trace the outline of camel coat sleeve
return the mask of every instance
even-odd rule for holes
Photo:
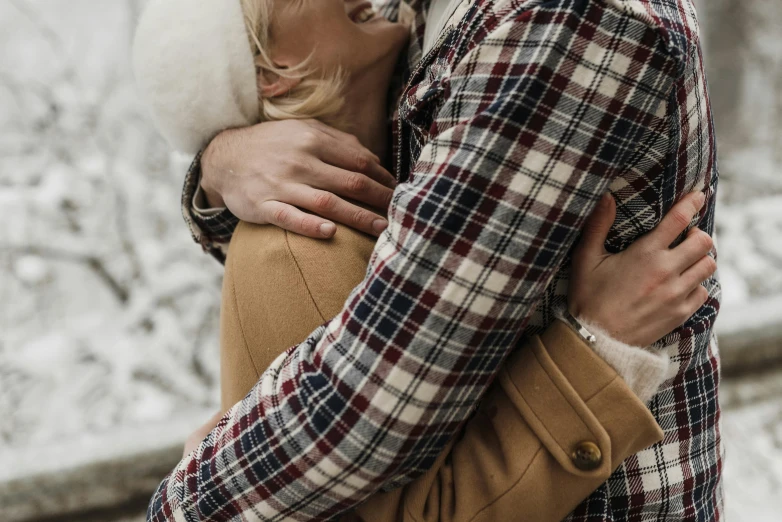
[[[650,413],[615,372],[565,324],[557,321],[544,334],[529,339],[507,362],[476,413],[457,438],[448,445],[430,471],[403,488],[377,494],[341,518],[341,522],[559,521],[608,478],[625,458],[662,439],[662,432]],[[332,241],[315,240],[291,234],[275,227],[240,224],[233,237],[226,266],[221,327],[221,370],[224,410],[243,398],[267,366],[288,347],[297,343],[318,326],[339,312],[350,292],[363,277],[375,240],[342,226]],[[590,447],[594,469],[585,470],[579,451]]]
[[[662,439],[663,433],[649,411],[634,395],[621,378],[563,323],[555,322],[541,336],[533,337],[508,361],[474,417],[466,425],[461,436],[446,448],[430,471],[402,489],[375,495],[344,518],[342,522],[436,522],[476,521],[485,522],[527,521],[534,522],[556,522],[561,520],[585,498],[602,484],[624,459]],[[573,455],[584,441],[595,443],[602,456],[596,469],[584,471],[575,465]]]

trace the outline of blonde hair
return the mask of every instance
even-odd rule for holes
[[[260,85],[258,90],[260,113],[260,122],[290,119],[318,119],[333,126],[340,127],[342,122],[339,113],[345,101],[342,94],[344,83],[343,74],[339,71],[328,77],[318,77],[307,68],[309,59],[293,68],[281,68],[275,65],[268,52],[271,39],[270,29],[271,15],[270,0],[241,0],[247,30],[251,47],[255,58],[256,74],[269,73],[288,79],[300,79],[299,83],[283,96],[273,97],[265,97],[261,95]]]

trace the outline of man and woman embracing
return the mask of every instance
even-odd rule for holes
[[[688,0],[385,0],[374,6],[359,0],[149,0],[137,33],[133,59],[140,89],[159,129],[174,147],[197,155],[185,181],[182,210],[196,240],[226,265],[221,323],[222,412],[191,438],[180,465],[160,484],[148,510],[148,520],[579,521],[719,520],[722,508],[717,349],[713,329],[720,298],[712,240],[717,175],[715,143],[694,7]]]

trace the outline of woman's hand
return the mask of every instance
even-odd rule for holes
[[[331,128],[316,120],[288,120],[276,122],[266,122],[252,127],[225,131],[216,137],[205,150],[201,160],[202,170],[201,184],[211,207],[227,206],[241,220],[259,224],[271,224],[299,234],[315,238],[326,238],[335,235],[337,222],[377,237],[387,226],[386,216],[395,184],[393,176],[381,166],[379,158],[362,146],[354,136]],[[348,197],[378,210],[377,214],[343,199]]]
[[[214,416],[209,419],[205,424],[200,427],[188,437],[185,443],[183,454],[183,458],[185,458],[201,444],[208,435],[218,424],[224,414],[218,411]]]
[[[615,200],[609,195],[604,196],[593,214],[586,223],[582,238],[574,253],[568,300],[569,311],[574,316],[600,326],[616,339],[634,346],[648,346],[680,326],[704,304],[708,297],[708,292],[701,284],[716,272],[716,262],[708,255],[713,245],[711,237],[699,229],[693,228],[682,243],[674,248],[669,247],[686,228],[704,204],[705,196],[699,192],[688,195],[675,205],[656,228],[632,244],[627,250],[615,255],[609,254],[603,246],[616,214]]]

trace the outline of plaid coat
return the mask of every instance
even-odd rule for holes
[[[353,291],[341,314],[277,359],[244,401],[235,406],[201,445],[162,482],[149,507],[148,520],[327,520],[357,504],[379,489],[400,486],[427,469],[473,410],[501,365],[523,335],[539,332],[552,321],[552,310],[566,298],[569,253],[588,214],[604,191],[611,190],[619,211],[607,247],[618,252],[657,224],[666,211],[686,193],[700,189],[708,201],[692,224],[712,233],[717,177],[715,142],[694,8],[690,0],[467,0],[456,12],[434,48],[420,56],[428,0],[413,0],[414,21],[406,83],[395,118],[396,173],[400,181],[391,204],[389,229],[379,238],[364,282]],[[672,356],[669,378],[650,406],[666,435],[662,442],[630,458],[569,517],[575,521],[720,520],[722,504],[717,345],[712,330],[719,306],[720,286],[715,277],[705,283],[711,298],[687,323],[657,343]],[[219,254],[236,220],[226,213],[206,222],[186,212],[196,238]],[[197,167],[188,174],[185,193],[186,208],[198,180]],[[394,18],[397,6],[391,1],[383,8]]]

